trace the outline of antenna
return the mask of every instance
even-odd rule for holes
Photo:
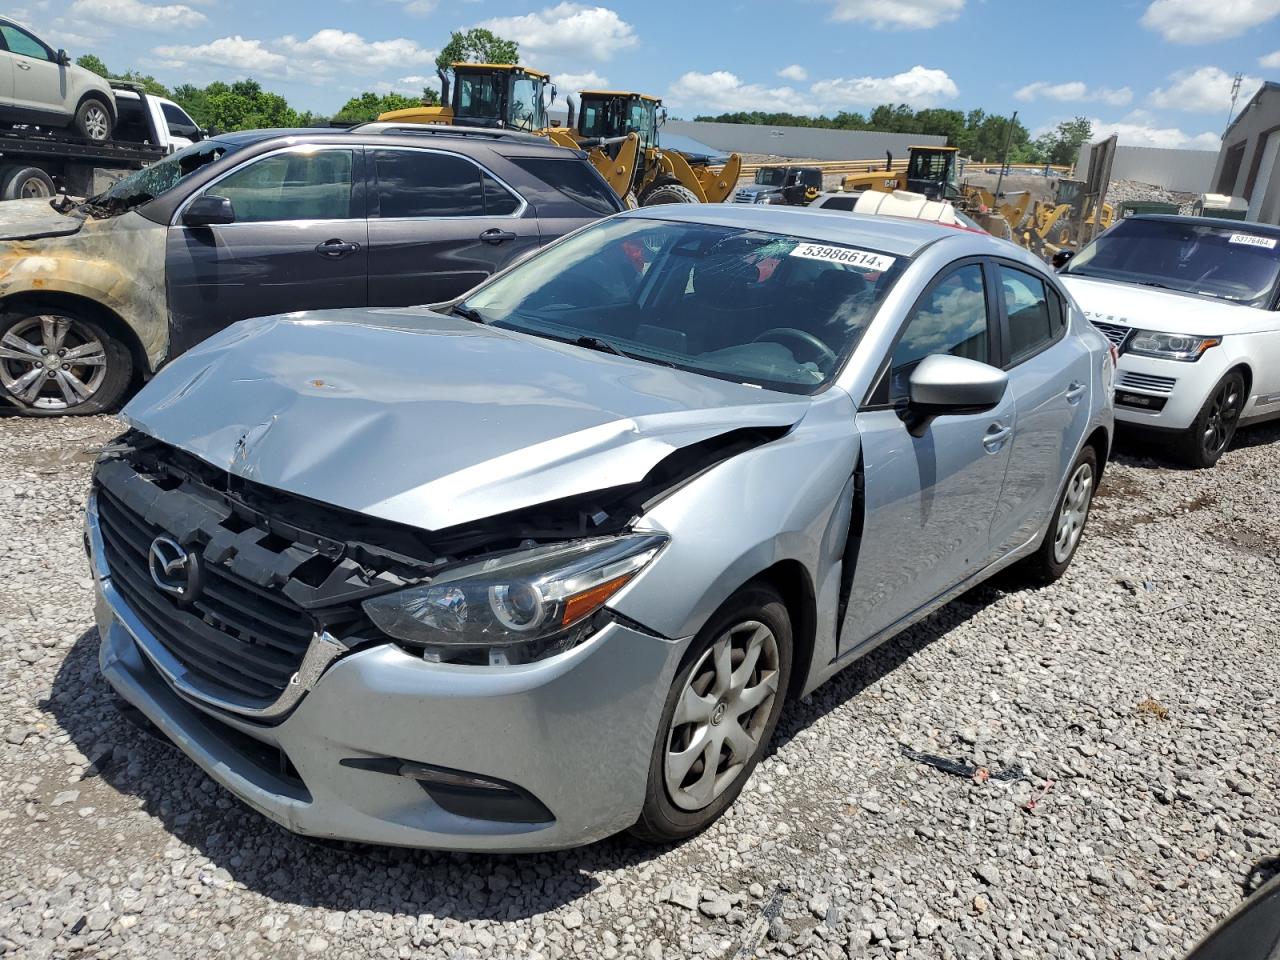
[[[1227,130],[1224,130],[1224,138],[1231,125],[1234,115],[1237,102],[1243,79],[1243,74],[1238,72],[1234,76],[1231,91],[1231,101],[1227,124]]]

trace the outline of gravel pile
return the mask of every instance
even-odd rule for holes
[[[1187,215],[1191,214],[1193,205],[1199,195],[1192,193],[1171,191],[1159,186],[1131,180],[1115,179],[1110,182],[1105,200],[1118,209],[1119,205],[1127,201],[1135,201],[1175,203],[1179,205],[1179,213]]]
[[[1280,729],[1280,513],[1275,510],[1280,428],[1246,430],[1214,472],[1176,471],[1139,452],[1113,462],[1077,563],[1059,585],[1033,592],[1005,582],[978,589],[890,643],[786,713],[774,749],[728,817],[691,843],[658,853],[618,839],[560,854],[510,859],[317,844],[291,835],[235,801],[174,749],[154,740],[116,711],[96,668],[89,582],[81,545],[81,513],[93,450],[118,428],[104,419],[38,422],[0,420],[0,898],[0,955],[43,957],[430,958],[798,957],[813,958],[1176,958],[1261,881],[1279,847]],[[990,779],[941,771],[929,755],[991,770]]]

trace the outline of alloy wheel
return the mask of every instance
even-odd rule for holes
[[[67,409],[87,402],[98,392],[107,373],[107,357],[104,344],[82,324],[70,318],[56,315],[32,316],[10,328],[0,339],[0,384],[11,396],[30,407],[52,410]]]
[[[1241,384],[1237,378],[1231,376],[1217,388],[1210,402],[1210,407],[1202,438],[1203,451],[1212,459],[1224,451],[1233,433],[1236,419],[1241,409]]]
[[[777,639],[768,625],[749,619],[725,631],[700,658],[687,679],[667,732],[664,774],[668,793],[675,806],[692,812],[707,807],[730,786],[755,753],[766,730],[779,682],[779,652]]]
[[[1079,464],[1069,480],[1064,496],[1055,535],[1053,552],[1055,563],[1063,563],[1071,557],[1078,543],[1086,522],[1094,489],[1094,472],[1091,465],[1086,462]]]
[[[102,141],[107,139],[109,120],[105,109],[99,106],[92,106],[84,113],[84,120],[85,130],[91,140]]]

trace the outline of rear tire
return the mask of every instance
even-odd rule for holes
[[[728,599],[695,637],[673,681],[661,717],[652,755],[643,809],[630,834],[648,843],[669,843],[693,836],[711,824],[733,803],[768,746],[780,716],[790,678],[793,644],[791,621],[784,601],[771,585],[756,583],[745,586]]]
[[[113,408],[128,388],[133,375],[133,359],[128,347],[87,315],[60,308],[44,310],[29,308],[0,315],[0,397],[13,404],[23,416],[41,417],[101,414]]]
[[[658,184],[645,193],[640,200],[640,205],[645,207],[653,205],[681,203],[699,203],[698,197],[690,190],[677,182],[668,182]]]
[[[1174,453],[1179,462],[1195,469],[1205,469],[1213,467],[1232,442],[1246,398],[1244,375],[1238,370],[1231,370],[1213,388],[1191,427],[1175,440]]]
[[[113,132],[114,124],[110,109],[103,101],[95,97],[91,97],[83,101],[77,110],[74,121],[75,128],[84,139],[93,142],[100,143],[109,140]]]
[[[1037,551],[1022,562],[1022,571],[1030,582],[1045,586],[1059,579],[1068,569],[1077,550],[1086,525],[1099,476],[1097,454],[1093,446],[1085,446],[1073,464],[1044,539]]]
[[[56,191],[54,183],[47,173],[38,168],[13,166],[0,171],[0,199],[11,200],[54,197]]]

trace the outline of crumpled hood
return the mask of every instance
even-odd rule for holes
[[[807,400],[489,327],[419,309],[403,310],[337,310],[255,319],[234,325],[165,367],[122,412],[128,424],[239,476],[316,500],[434,531],[552,500],[639,481],[662,459],[681,447],[744,427],[790,427],[810,408]]]
[[[63,236],[76,233],[84,226],[84,220],[81,216],[60,214],[51,207],[49,199],[25,199],[0,203],[0,240],[27,240],[50,236]]]
[[[1280,314],[1211,298],[1177,293],[1142,285],[1074,277],[1069,274],[1059,274],[1060,279],[1090,319],[1105,323],[1114,323],[1160,332],[1198,336],[1219,336],[1280,330]]]

